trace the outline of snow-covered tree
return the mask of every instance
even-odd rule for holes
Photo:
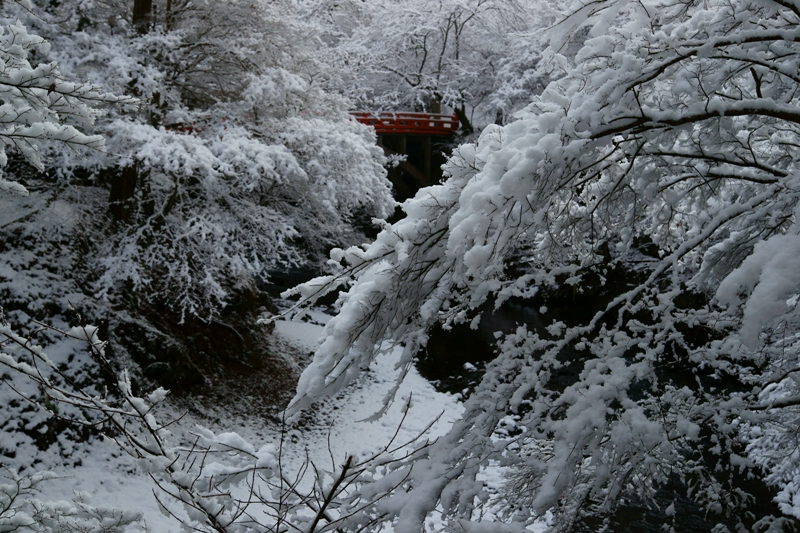
[[[12,469],[0,469],[0,528],[5,531],[14,532],[20,531],[40,533],[79,533],[93,531],[108,533],[123,533],[131,525],[141,521],[141,513],[134,511],[91,506],[92,496],[86,492],[76,493],[72,501],[43,501],[37,498],[40,487],[58,476],[46,470],[22,476]]]
[[[19,154],[37,169],[44,170],[43,153],[49,149],[70,150],[84,154],[88,151],[102,152],[105,148],[103,136],[84,133],[102,113],[98,106],[109,103],[132,104],[136,101],[128,97],[117,97],[94,85],[75,82],[63,76],[55,62],[32,64],[35,58],[47,54],[50,45],[45,39],[29,32],[24,25],[17,23],[0,25],[0,158],[0,168],[8,164],[8,150]],[[60,532],[101,531],[121,533],[142,518],[139,512],[92,506],[89,493],[76,493],[72,501],[47,501],[39,498],[40,486],[57,476],[47,471],[20,473],[4,466],[0,470],[0,531]],[[0,194],[28,195],[28,190],[12,174],[0,175]],[[0,307],[0,329],[8,327]]]
[[[69,149],[83,153],[89,150],[101,151],[105,147],[102,136],[87,134],[76,128],[90,128],[101,112],[95,108],[98,104],[121,101],[127,99],[115,97],[96,86],[73,82],[62,77],[55,62],[43,63],[34,66],[30,63],[31,57],[37,54],[46,54],[49,49],[49,43],[39,36],[28,33],[27,28],[18,22],[0,26],[0,118],[0,167],[8,163],[7,148],[13,148],[40,170],[44,169],[42,151],[47,146],[57,146],[58,150]],[[25,194],[27,190],[12,177],[0,177],[0,191],[10,191]]]
[[[302,376],[292,409],[301,409],[353,381],[387,345],[403,345],[400,380],[435,324],[477,323],[487,302],[499,307],[511,297],[535,297],[547,326],[535,331],[522,327],[498,340],[498,354],[466,406],[465,416],[417,462],[398,492],[382,504],[400,533],[421,531],[426,516],[438,508],[469,532],[492,499],[477,479],[482,467],[496,460],[515,469],[504,528],[520,527],[551,510],[554,530],[567,530],[586,513],[606,515],[626,493],[647,494],[676,475],[718,521],[737,527],[780,528],[784,518],[748,517],[750,497],[734,480],[735,471],[761,475],[779,491],[777,500],[784,515],[800,519],[796,431],[798,386],[798,172],[800,121],[797,70],[800,6],[790,0],[682,1],[678,2],[609,0],[575,5],[570,16],[551,28],[551,45],[540,60],[548,75],[561,74],[509,126],[486,128],[477,143],[459,147],[446,167],[450,179],[404,203],[406,219],[385,228],[372,246],[331,253],[339,272],[297,288],[304,304],[352,282],[313,362]],[[583,321],[548,319],[547,296],[564,287],[576,294],[620,276],[626,273],[616,291]],[[510,441],[492,435],[506,415],[515,415],[521,433]],[[579,51],[571,57],[576,36],[586,36]]]
[[[179,318],[215,319],[239,289],[250,288],[271,269],[301,263],[317,264],[332,246],[359,243],[364,236],[350,224],[358,216],[385,218],[394,205],[382,165],[383,157],[369,129],[350,120],[347,101],[336,94],[325,65],[314,56],[315,34],[280,6],[259,1],[154,2],[147,32],[139,32],[132,19],[131,2],[44,2],[31,13],[14,5],[4,6],[6,20],[20,18],[46,35],[54,44],[49,56],[67,73],[88,79],[109,91],[134,94],[143,103],[137,113],[115,108],[93,128],[106,139],[107,151],[87,159],[59,150],[50,153],[51,169],[62,184],[83,180],[109,188],[114,225],[106,225],[105,235],[96,236],[91,263],[97,268],[82,274],[96,293],[115,301],[132,294],[134,301],[163,304]]]
[[[0,305],[0,378],[3,384],[3,434],[46,431],[54,418],[100,429],[143,465],[162,493],[164,509],[182,508],[187,526],[201,531],[230,532],[282,530],[283,522],[317,531],[332,530],[349,515],[328,508],[345,488],[360,484],[387,462],[383,455],[348,459],[335,478],[319,469],[313,488],[303,491],[281,474],[278,452],[270,446],[252,448],[238,436],[202,430],[194,437],[169,443],[167,425],[155,420],[152,410],[167,394],[162,388],[139,399],[127,373],[120,374],[116,394],[107,395],[84,365],[91,356],[113,389],[114,373],[98,328],[83,325],[44,336],[25,328],[22,335],[8,322],[29,324],[31,315],[67,313],[66,305],[87,303],[86,291],[103,290],[120,314],[138,311],[114,290],[166,303],[169,320],[178,315],[212,317],[228,302],[229,291],[244,287],[268,267],[310,260],[337,242],[359,239],[349,220],[361,210],[384,217],[393,204],[373,132],[349,118],[345,100],[328,91],[313,58],[287,50],[280,38],[294,37],[283,21],[271,47],[247,32],[265,22],[258,4],[207,2],[173,15],[171,31],[162,31],[153,15],[145,32],[127,25],[122,3],[62,2],[41,6],[0,4],[0,42],[1,142],[48,176],[25,175],[19,156],[2,184],[3,204],[11,214],[2,221],[0,293],[13,310],[7,316]],[[89,494],[77,492],[72,501],[42,501],[37,491],[54,477],[50,472],[32,472],[24,461],[20,470],[0,470],[0,531],[121,532],[140,521],[141,513],[92,506]],[[130,169],[134,185],[129,214],[114,221],[102,202]],[[88,353],[59,345],[55,363],[36,342],[53,345],[55,338],[89,342]],[[97,103],[134,103],[134,98],[110,96],[108,89],[133,92],[141,99],[140,110],[116,106],[101,116]],[[236,45],[235,38],[260,45],[238,50],[243,67],[233,69],[234,57],[216,52]],[[23,418],[17,405],[5,401],[9,389],[35,410]],[[55,46],[30,33],[17,17],[47,32]],[[3,464],[17,453],[10,439],[2,443]],[[223,36],[215,26],[226,14],[234,16]],[[31,195],[15,204],[5,190],[27,193]],[[70,74],[94,81],[97,85],[70,83]],[[194,67],[177,74],[169,68],[187,61]],[[363,506],[357,498],[350,501],[354,514]],[[33,68],[30,58],[52,61]],[[240,499],[238,486],[251,491]],[[92,125],[94,136],[81,132]]]
[[[465,132],[472,132],[474,122],[480,125],[495,121],[498,104],[490,97],[508,81],[504,64],[516,57],[515,65],[529,76],[537,61],[530,61],[530,44],[535,41],[527,31],[553,20],[550,4],[543,3],[534,10],[518,2],[485,0],[449,0],[400,2],[389,0],[373,3],[310,1],[304,3],[326,31],[330,52],[347,80],[347,93],[363,108],[370,110],[424,110],[437,113],[446,105],[458,114]],[[506,100],[500,112],[512,112]],[[529,47],[522,51],[519,41],[525,41]]]

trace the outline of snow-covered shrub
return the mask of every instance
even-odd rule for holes
[[[33,474],[21,475],[12,469],[2,468],[0,472],[0,531],[50,533],[79,533],[88,532],[121,533],[130,530],[128,526],[138,523],[141,519],[141,513],[134,511],[91,506],[92,498],[87,492],[76,493],[72,501],[42,501],[36,498],[40,486],[57,477],[52,472],[40,471]]]

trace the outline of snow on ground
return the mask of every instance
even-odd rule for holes
[[[327,435],[330,429],[333,457],[339,461],[349,453],[362,453],[377,449],[385,445],[397,430],[410,394],[411,406],[395,441],[405,442],[420,434],[429,423],[441,415],[439,420],[426,435],[433,438],[445,433],[463,411],[455,396],[435,391],[432,385],[413,369],[406,378],[397,395],[397,399],[382,418],[374,422],[365,421],[380,409],[384,397],[394,385],[397,372],[393,368],[397,354],[391,352],[378,358],[361,382],[349,388],[345,394],[320,406],[314,414],[315,427],[304,428],[303,433],[305,437],[312,435],[316,437],[305,442],[313,456],[328,456]],[[321,327],[307,323],[278,322],[275,329],[278,334],[299,344],[313,342],[314,348],[321,333]]]
[[[393,353],[380,357],[362,380],[338,397],[325,402],[306,418],[303,425],[287,430],[284,436],[284,465],[297,469],[305,459],[307,449],[309,457],[324,468],[331,468],[331,455],[337,464],[343,463],[347,454],[361,454],[379,450],[388,443],[397,430],[406,402],[397,400],[381,419],[374,422],[363,421],[378,410],[385,395],[393,385],[396,373],[393,363]],[[73,463],[78,460],[80,465],[68,468],[54,463],[57,459],[45,461],[40,467],[50,468],[64,477],[47,485],[43,496],[48,499],[71,499],[73,491],[88,491],[93,497],[93,504],[137,509],[144,513],[143,530],[155,533],[169,533],[181,531],[178,523],[160,512],[153,493],[154,485],[137,468],[133,461],[122,455],[112,443],[103,442],[86,447],[72,458]],[[417,435],[441,413],[441,417],[426,436],[430,438],[442,435],[461,414],[462,408],[454,396],[438,392],[412,368],[399,392],[398,398],[412,397],[411,407],[394,443],[404,443]],[[280,429],[276,424],[258,419],[234,420],[224,417],[211,422],[189,414],[181,420],[175,432],[189,430],[198,423],[216,432],[235,431],[257,446],[266,441],[277,442],[280,438]],[[277,322],[275,334],[304,353],[315,349],[323,332],[323,324],[330,316],[318,312],[311,315],[312,322]]]

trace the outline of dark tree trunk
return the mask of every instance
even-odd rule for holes
[[[153,7],[152,0],[134,0],[133,13],[133,26],[139,34],[145,34],[150,30]]]
[[[497,109],[496,113],[495,122],[496,125],[503,125],[504,123],[504,114],[502,109]]]
[[[167,30],[170,31],[173,29],[174,23],[174,15],[172,7],[173,0],[167,0],[166,5],[165,22]]]
[[[455,112],[461,124],[462,131],[466,136],[474,132],[474,128],[471,123],[466,113],[466,110],[463,104],[460,108],[456,108]]]
[[[133,211],[133,207],[132,202],[138,177],[138,171],[135,165],[122,168],[116,176],[112,177],[109,201],[109,209],[114,219],[120,222],[129,222]]]

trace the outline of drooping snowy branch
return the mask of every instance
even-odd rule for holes
[[[794,461],[770,453],[776,439],[788,445],[789,433],[781,434],[784,421],[794,420],[795,375],[784,371],[796,367],[797,295],[800,291],[794,271],[800,123],[796,98],[797,14],[781,3],[740,1],[732,3],[599,2],[575,6],[573,16],[553,27],[553,45],[542,57],[565,71],[507,127],[486,129],[476,145],[461,147],[448,164],[446,184],[426,190],[404,205],[408,218],[386,228],[371,247],[336,254],[344,263],[340,275],[314,281],[295,291],[307,299],[353,280],[313,362],[302,378],[294,405],[302,408],[351,382],[387,342],[406,345],[399,367],[408,367],[433,323],[473,322],[483,304],[536,293],[543,299],[554,286],[567,286],[579,294],[584,283],[606,283],[612,272],[626,272],[627,283],[587,318],[573,323],[553,321],[537,332],[521,330],[501,341],[500,355],[467,405],[467,415],[432,463],[445,470],[412,478],[397,499],[401,531],[416,531],[434,508],[433,494],[454,517],[470,518],[477,494],[459,480],[474,478],[483,463],[502,458],[519,468],[522,493],[515,493],[532,512],[556,512],[555,529],[566,530],[586,512],[608,513],[623,492],[635,487],[642,496],[675,474],[722,520],[742,521],[742,501],[726,474],[759,463],[776,473],[766,478],[783,490],[784,513],[796,516]],[[524,430],[513,448],[493,449],[492,433],[503,414],[517,412]],[[564,47],[576,31],[587,36],[579,52],[568,58]],[[520,275],[508,267],[511,255],[528,265]]]
[[[55,63],[31,65],[28,57],[35,52],[47,52],[49,45],[43,38],[29,33],[23,25],[18,22],[13,25],[0,26],[0,129],[0,167],[7,163],[6,149],[13,146],[32,164],[40,170],[44,168],[41,152],[42,144],[55,143],[72,150],[81,151],[86,149],[103,150],[105,141],[102,136],[82,133],[76,126],[90,127],[100,112],[94,106],[104,103],[134,103],[134,99],[114,96],[95,86],[72,82],[62,78]],[[0,177],[0,190],[26,193],[25,188],[17,182]]]

